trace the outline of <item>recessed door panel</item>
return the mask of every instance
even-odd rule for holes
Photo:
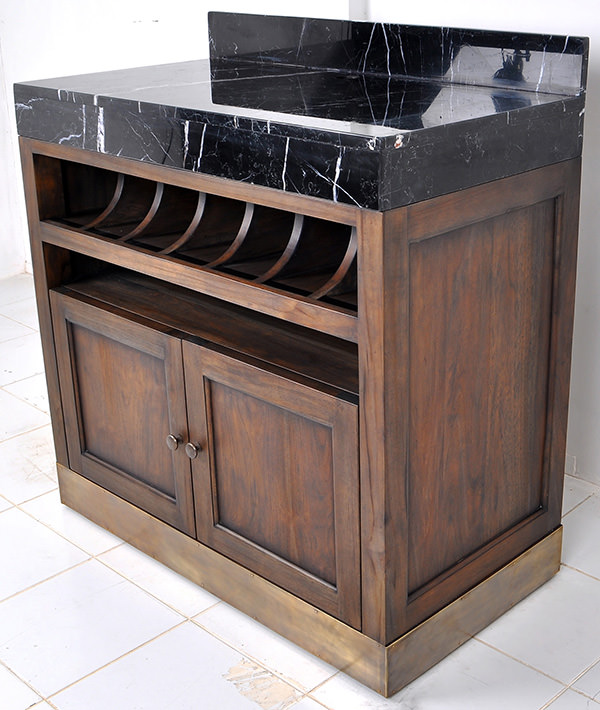
[[[187,431],[180,341],[164,334],[70,297],[54,293],[52,297],[63,402],[68,420],[67,433],[70,465],[72,469],[180,529],[193,534],[194,527],[190,466],[182,446],[173,451],[167,444],[168,435],[185,442]]]
[[[248,363],[184,342],[184,358],[191,440],[196,442],[199,453],[193,462],[198,537],[201,541],[337,617],[358,626],[360,617],[359,592],[360,588],[358,524],[357,407],[353,404]]]

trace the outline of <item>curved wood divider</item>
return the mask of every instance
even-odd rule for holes
[[[103,211],[90,222],[82,225],[83,229],[88,230],[93,228],[100,224],[112,213],[119,202],[122,196],[125,179],[125,175],[122,173],[118,173],[117,181],[114,192],[108,204]]]
[[[341,284],[348,273],[356,256],[358,244],[357,231],[356,227],[352,227],[347,249],[345,254],[340,264],[332,276],[328,279],[324,285],[310,294],[310,297],[317,300],[325,296]]]
[[[244,243],[248,234],[255,212],[255,204],[246,202],[245,210],[241,225],[234,240],[222,255],[205,266],[208,268],[214,268],[231,260]]]
[[[175,242],[159,252],[159,254],[167,255],[185,245],[196,231],[203,217],[206,204],[206,193],[202,192],[198,192],[198,200],[195,212],[189,225],[185,231]]]
[[[125,242],[139,235],[144,231],[154,218],[160,206],[164,191],[164,184],[158,181],[156,184],[155,194],[151,206],[141,222],[132,230],[117,240],[120,242]]]
[[[255,283],[263,283],[271,279],[281,272],[288,263],[296,251],[300,240],[304,225],[304,215],[295,214],[293,226],[290,237],[284,251],[274,264],[263,274],[252,281]]]

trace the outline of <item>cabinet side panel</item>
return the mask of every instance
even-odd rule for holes
[[[410,244],[410,441],[408,478],[409,594],[470,554],[545,505],[543,486],[556,200],[552,199],[459,229]]]

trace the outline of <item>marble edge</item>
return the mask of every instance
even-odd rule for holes
[[[223,113],[136,100],[64,89],[52,89],[48,87],[40,87],[33,83],[19,82],[14,84],[15,104],[18,125],[20,112],[29,110],[32,104],[42,100],[51,102],[59,106],[69,104],[96,110],[111,107],[119,107],[124,111],[151,118],[158,117],[176,119],[218,127],[230,127],[240,131],[269,134],[341,147],[374,151],[384,150],[394,146],[399,136],[411,132],[407,129],[385,128],[387,135],[369,135],[369,124],[354,124],[365,128],[365,132],[360,134],[344,131],[342,127],[334,126],[342,122],[331,119],[319,119],[323,125],[319,127],[305,125],[292,119],[289,123],[280,120],[279,115],[275,118],[243,116],[233,115],[226,112],[227,107],[223,106]],[[270,112],[261,110],[264,115]]]

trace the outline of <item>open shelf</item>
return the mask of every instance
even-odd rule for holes
[[[125,269],[104,268],[99,274],[61,286],[60,291],[94,303],[100,304],[126,316],[201,344],[209,344],[240,357],[254,360],[285,371],[287,376],[311,380],[350,401],[357,402],[358,392],[358,358],[356,345],[334,337],[319,333],[212,298]]]
[[[274,292],[305,299],[351,314],[357,311],[356,266],[357,241],[356,228],[319,217],[314,217],[194,190],[71,161],[52,159],[62,182],[63,199],[43,221],[77,233],[112,241],[126,248],[132,248],[218,274],[232,276],[252,285],[259,285]]]

